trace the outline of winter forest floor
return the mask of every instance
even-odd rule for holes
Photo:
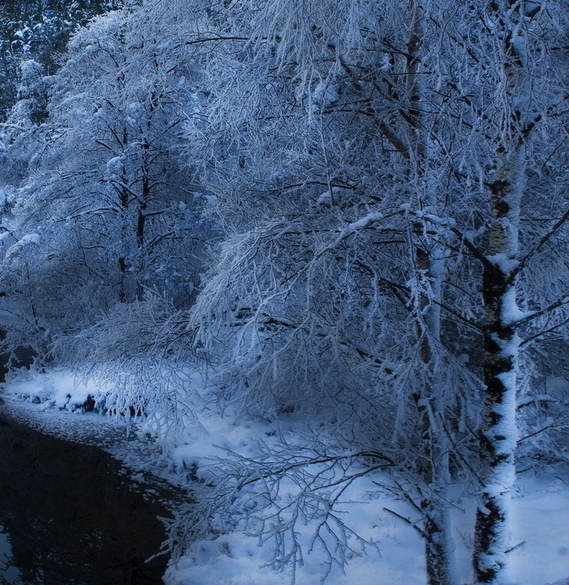
[[[261,436],[266,441],[278,434],[288,440],[304,432],[293,418],[275,426],[275,422],[235,424],[206,401],[194,403],[194,414],[199,422],[172,445],[152,439],[142,422],[133,418],[127,422],[99,414],[83,412],[78,406],[94,393],[92,386],[64,371],[42,374],[21,373],[8,380],[2,389],[3,408],[8,410],[11,416],[37,429],[67,439],[101,446],[128,466],[134,479],[142,482],[150,476],[191,492],[192,480],[189,476],[207,477],[207,462],[226,448],[254,458],[257,441]],[[345,524],[376,546],[368,546],[366,555],[354,545],[354,552],[349,555],[345,575],[333,565],[326,583],[333,585],[425,585],[422,543],[417,534],[393,513],[408,515],[405,504],[377,491],[377,483],[382,477],[366,477],[350,486],[343,496],[345,503],[340,507]],[[511,581],[517,585],[569,585],[569,479],[556,473],[537,475],[530,471],[520,475],[513,495],[511,507],[512,550]],[[172,563],[164,581],[169,585],[279,585],[291,579],[290,567],[285,569],[285,574],[263,567],[271,557],[270,543],[261,548],[258,539],[237,531],[223,534],[215,540],[195,542],[176,564]],[[472,581],[470,565],[470,543],[464,537],[472,532],[469,528],[473,517],[472,502],[465,498],[459,501],[454,515],[460,583]],[[317,584],[328,569],[323,551],[316,546],[311,554],[304,554],[304,563],[296,572],[296,585]],[[299,536],[301,543],[309,549],[310,527],[308,523],[306,533]],[[208,394],[195,374],[196,394]]]

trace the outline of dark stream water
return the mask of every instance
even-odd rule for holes
[[[121,465],[107,453],[95,447],[82,445],[58,439],[38,432],[0,415],[0,584],[35,585],[126,585],[161,584],[168,558],[161,556],[147,563],[146,559],[158,552],[165,537],[164,527],[157,517],[171,515],[158,499],[151,499],[133,487],[121,471]]]

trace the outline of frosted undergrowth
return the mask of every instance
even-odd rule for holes
[[[221,412],[211,397],[216,389],[206,385],[197,373],[187,372],[186,378],[191,388],[185,388],[186,408],[178,412],[192,414],[177,421],[181,428],[173,442],[172,437],[158,437],[151,417],[119,416],[111,417],[95,412],[87,412],[85,405],[102,404],[113,395],[113,387],[61,370],[42,374],[23,372],[11,377],[2,389],[3,408],[35,427],[64,438],[100,444],[127,463],[141,477],[150,472],[174,484],[192,490],[197,479],[201,487],[192,493],[200,494],[224,475],[217,466],[230,452],[234,463],[262,458],[261,440],[265,451],[287,442],[299,445],[308,431],[293,415],[276,420],[235,422],[229,411]],[[409,516],[411,512],[402,502],[379,490],[377,483],[390,481],[385,472],[360,477],[345,489],[337,506],[338,516],[353,533],[344,552],[332,548],[327,553],[345,555],[345,568],[329,563],[329,556],[322,546],[327,543],[312,540],[319,517],[307,518],[295,525],[297,541],[302,550],[302,562],[296,563],[296,585],[314,585],[326,574],[331,585],[425,585],[422,542],[415,532],[391,512]],[[260,511],[249,506],[262,497],[261,482],[253,482],[235,493],[237,501],[226,509],[241,517],[210,519],[219,529],[217,535],[199,538],[187,545],[165,575],[167,585],[279,585],[292,581],[292,566],[281,566],[279,571],[266,567],[275,561],[277,542],[255,533]],[[559,477],[531,477],[523,475],[517,482],[511,504],[512,524],[511,581],[520,585],[566,585],[569,572],[569,485]],[[458,500],[453,518],[460,583],[471,582],[470,555],[474,499],[464,497]],[[281,504],[300,491],[292,474],[279,483],[280,493],[274,497]],[[260,509],[270,516],[271,507]],[[178,512],[181,526],[184,512]]]

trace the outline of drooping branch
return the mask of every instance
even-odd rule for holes
[[[531,250],[520,260],[518,265],[512,272],[509,280],[512,281],[520,274],[530,261],[553,236],[557,234],[562,227],[569,221],[569,207],[563,214],[543,236],[537,242]]]

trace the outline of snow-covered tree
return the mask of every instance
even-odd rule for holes
[[[249,15],[258,25],[229,36],[253,38],[249,44],[226,41],[210,66],[208,124],[194,128],[192,138],[203,158],[204,181],[215,195],[229,234],[193,314],[197,348],[206,350],[224,375],[227,399],[238,398],[257,414],[304,409],[335,421],[346,420],[346,442],[359,452],[400,447],[397,469],[410,481],[406,494],[422,517],[416,527],[425,538],[429,583],[455,583],[447,491],[463,465],[481,485],[475,532],[474,572],[479,583],[501,583],[507,560],[507,499],[515,474],[516,396],[531,389],[520,384],[531,357],[529,342],[565,326],[567,297],[563,266],[567,205],[559,190],[566,77],[561,71],[564,16],[562,5],[518,2],[473,2],[467,7],[416,1],[401,5],[355,2],[261,2]],[[526,338],[529,351],[517,356]]]
[[[69,36],[78,26],[83,25],[93,16],[117,7],[119,3],[112,0],[82,0],[70,3],[57,0],[41,1],[8,1],[3,3],[0,18],[0,119],[4,120],[11,107],[17,99],[18,71],[20,61],[34,60],[41,64],[46,73],[51,75],[58,69],[60,56],[64,53]]]
[[[89,325],[115,303],[142,300],[146,288],[168,297],[178,308],[190,304],[198,281],[205,229],[197,214],[200,202],[191,179],[191,167],[180,165],[180,127],[192,105],[192,65],[168,43],[175,44],[176,29],[171,20],[158,23],[146,18],[145,11],[123,10],[97,18],[73,37],[65,65],[50,81],[49,119],[38,129],[17,123],[24,107],[16,108],[6,126],[7,164],[11,164],[30,143],[21,137],[35,134],[33,156],[25,155],[26,167],[20,174],[10,171],[16,203],[11,218],[6,220],[16,239],[32,232],[41,235],[41,245],[33,249],[38,264],[29,277],[35,284],[36,305],[42,305],[41,315],[51,323],[50,328],[67,334]],[[13,256],[7,279],[11,285],[5,301],[15,311],[19,301],[20,270],[12,265],[18,258]]]

